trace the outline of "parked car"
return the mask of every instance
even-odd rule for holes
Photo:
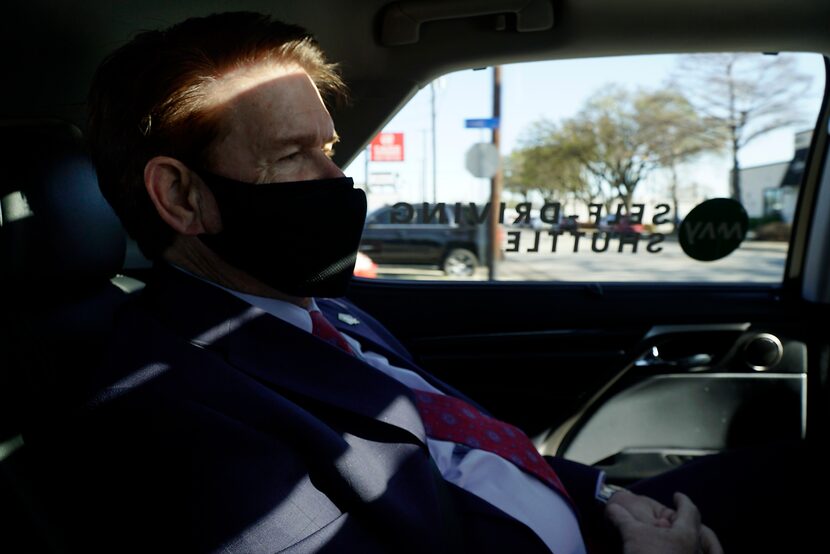
[[[631,223],[629,217],[624,215],[618,217],[615,213],[601,218],[598,227],[600,231],[615,233],[643,233],[644,229],[644,225],[641,223]]]
[[[428,212],[425,219],[422,205],[413,205],[411,213],[397,214],[395,206],[384,206],[370,213],[367,217],[360,248],[361,252],[370,256],[379,265],[403,265],[440,267],[448,276],[469,276],[474,274],[481,261],[481,255],[484,251],[484,226],[472,224],[464,221],[456,221],[454,212],[450,205],[443,205],[443,212]]]

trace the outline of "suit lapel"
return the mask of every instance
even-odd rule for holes
[[[376,352],[385,356],[392,365],[413,371],[434,387],[443,392],[461,399],[479,409],[483,413],[490,415],[486,409],[453,387],[420,368],[408,356],[394,348],[377,333],[352,307],[349,303],[340,300],[318,299],[317,304],[328,320],[332,322],[339,331],[348,335],[359,341],[365,350]]]
[[[368,417],[405,430],[425,445],[425,432],[410,389],[354,357],[315,337],[267,314],[254,318],[230,336],[227,345],[228,361],[243,371],[270,385],[319,402]]]
[[[411,391],[405,386],[365,363],[316,337],[262,311],[217,287],[164,264],[157,264],[153,282],[142,292],[144,306],[166,325],[191,342],[220,354],[239,370],[274,388],[403,429],[425,445],[425,434]]]

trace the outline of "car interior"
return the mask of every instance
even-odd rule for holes
[[[98,62],[141,29],[163,28],[188,17],[228,10],[256,10],[310,29],[343,72],[352,101],[331,111],[341,139],[334,159],[345,168],[410,98],[434,79],[448,72],[524,61],[591,58],[620,55],[719,51],[811,52],[830,57],[830,3],[813,0],[706,1],[522,0],[403,0],[236,2],[58,3],[36,0],[7,7],[2,36],[6,70],[0,112],[0,377],[0,545],[26,541],[28,551],[62,552],[59,515],[44,512],[36,476],[29,473],[28,443],[47,439],[59,416],[79,401],[86,371],[103,357],[117,307],[153,278],[100,193],[84,143],[86,91]],[[829,111],[826,92],[807,155],[783,280],[779,283],[424,281],[355,278],[348,297],[386,325],[407,347],[421,366],[528,433],[541,452],[603,467],[612,483],[624,485],[665,472],[703,455],[740,447],[769,447],[792,442],[806,444],[812,456],[827,446],[830,354],[830,159],[827,154]]]

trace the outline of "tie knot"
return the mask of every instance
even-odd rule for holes
[[[313,335],[330,344],[337,347],[346,352],[353,355],[354,353],[348,343],[339,332],[325,317],[321,311],[309,311],[312,323],[312,333]]]

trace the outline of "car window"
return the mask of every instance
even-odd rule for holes
[[[444,76],[419,91],[345,171],[367,191],[370,224],[383,212],[402,228],[366,232],[360,249],[378,265],[378,277],[405,279],[454,279],[530,281],[661,281],[781,283],[800,186],[826,82],[823,58],[815,53],[720,53],[640,56],[518,63],[494,68],[461,71]],[[442,229],[423,223],[424,209],[460,224]],[[488,225],[491,208],[499,214],[499,226],[491,230]],[[501,101],[494,115],[495,81]]]

